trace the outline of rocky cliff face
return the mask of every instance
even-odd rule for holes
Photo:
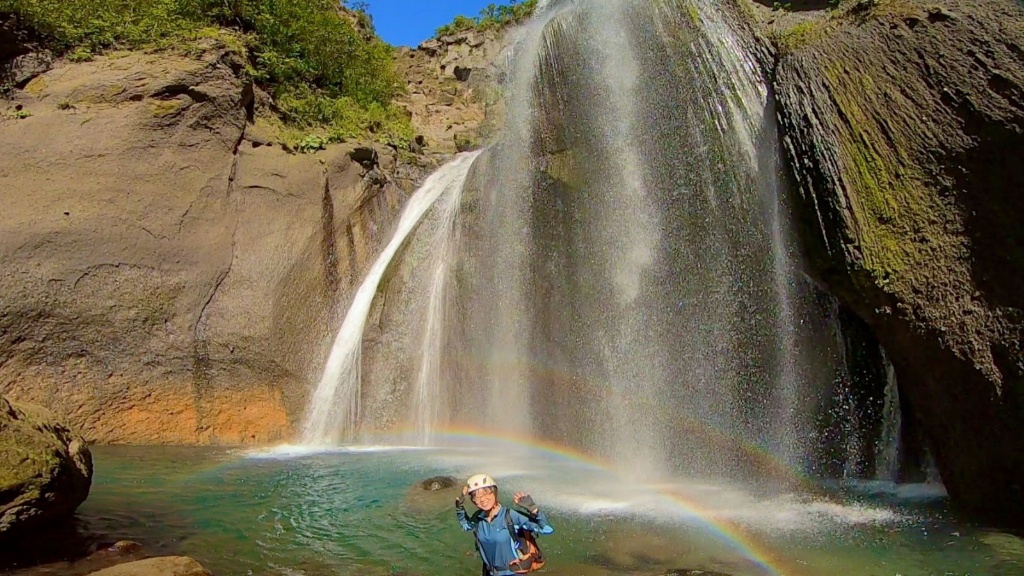
[[[767,64],[777,98],[785,150],[804,204],[805,240],[818,277],[871,327],[897,370],[901,396],[922,425],[948,491],[965,510],[997,522],[1020,524],[1019,510],[1024,509],[1024,458],[1019,457],[1024,429],[1024,245],[1021,234],[1024,137],[1024,7],[1013,1],[851,2],[839,10],[800,13],[797,20],[780,19],[768,27],[776,58]]]
[[[412,154],[380,146],[342,143],[311,155],[297,154],[275,143],[274,130],[261,113],[267,99],[241,78],[241,56],[213,39],[181,53],[115,53],[84,63],[56,62],[32,43],[32,34],[9,21],[0,23],[0,84],[6,85],[7,100],[0,100],[0,207],[0,258],[6,271],[0,279],[0,393],[45,405],[94,443],[258,443],[285,440],[303,416],[308,392],[317,379],[352,291],[388,237],[394,219],[420,179],[456,151],[480,142],[487,103],[484,88],[499,46],[498,36],[466,33],[434,41],[400,55],[399,66],[409,81],[409,95],[403,101],[419,134]]]
[[[417,145],[425,150],[449,154],[476,148],[493,133],[500,104],[497,81],[501,74],[499,58],[505,44],[503,35],[496,31],[479,32],[470,31],[427,41],[414,50],[404,49],[399,53],[398,62],[408,83],[408,95],[399,101],[410,115],[413,124],[421,136]]]
[[[131,53],[110,55],[85,63],[62,63],[13,93],[0,120],[0,191],[4,217],[0,226],[0,255],[5,271],[0,281],[0,392],[45,405],[93,442],[166,443],[264,442],[285,439],[302,412],[310,380],[314,378],[339,319],[336,307],[372,257],[401,205],[417,174],[396,169],[394,151],[341,145],[314,155],[294,155],[258,135],[252,86],[239,79],[240,59],[225,47],[212,43],[197,48],[197,56]]]

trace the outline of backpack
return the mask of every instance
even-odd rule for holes
[[[515,529],[511,516],[511,508],[505,514],[506,525],[510,534],[516,542],[516,548],[518,559],[510,563],[509,569],[518,575],[542,569],[546,561],[536,541],[532,531],[525,528]],[[520,512],[528,517],[532,521],[536,521],[535,517],[527,512]]]
[[[532,532],[524,528],[516,529],[511,516],[511,507],[505,511],[505,521],[508,532],[513,540],[518,558],[510,562],[508,569],[516,574],[524,574],[544,568],[545,560]],[[534,522],[537,518],[527,512],[519,511]]]

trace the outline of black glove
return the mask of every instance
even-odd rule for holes
[[[536,514],[539,508],[534,501],[530,495],[525,495],[519,499],[518,504],[523,507],[530,511],[531,513]]]
[[[464,505],[465,495],[459,495],[455,500],[455,505],[456,509],[464,509]]]

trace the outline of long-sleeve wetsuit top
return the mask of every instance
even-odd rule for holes
[[[548,523],[546,515],[543,511],[539,511],[535,521],[515,510],[502,506],[492,521],[487,521],[485,511],[479,510],[471,516],[467,515],[465,508],[456,507],[456,515],[464,531],[475,531],[477,546],[483,561],[489,567],[494,567],[492,574],[506,576],[514,573],[508,569],[509,563],[517,558],[513,536],[509,534],[505,517],[506,513],[511,515],[515,529],[524,528],[536,534],[551,534],[555,529]]]

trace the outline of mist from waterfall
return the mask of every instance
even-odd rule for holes
[[[431,254],[428,266],[429,284],[426,295],[427,299],[420,340],[419,363],[413,391],[413,421],[416,432],[416,441],[421,445],[431,444],[435,430],[439,424],[447,419],[444,412],[448,404],[448,394],[442,369],[442,356],[444,352],[444,332],[451,303],[452,276],[454,261],[457,256],[460,206],[463,188],[461,184],[453,187],[438,201],[439,223],[435,230],[430,247]]]
[[[774,112],[763,81],[724,17],[709,3],[680,0],[564,1],[551,1],[514,47],[506,87],[507,130],[467,189],[479,213],[466,219],[459,266],[471,280],[459,284],[449,332],[461,336],[449,378],[459,390],[450,418],[500,433],[526,433],[574,446],[646,478],[682,471],[737,476],[758,476],[752,452],[769,451],[792,468],[804,467],[811,455],[818,398],[831,383],[831,365],[821,365],[815,337],[803,323],[812,306],[799,269],[781,183]]]

